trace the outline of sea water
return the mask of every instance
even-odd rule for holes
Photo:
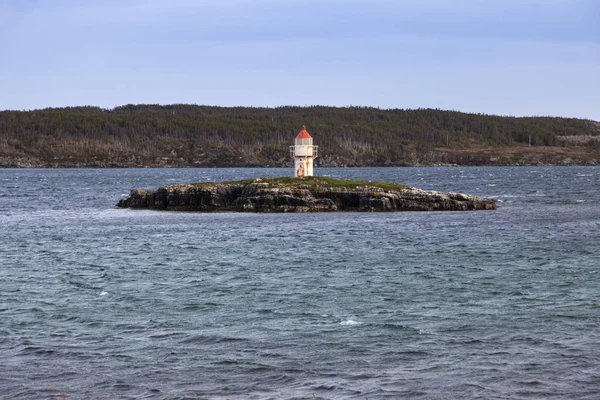
[[[307,214],[185,213],[114,209],[115,203],[135,187],[152,188],[167,184],[290,175],[290,169],[0,169],[0,398],[13,399],[195,399],[385,399],[408,398],[441,399],[476,398],[491,399],[600,398],[600,167],[451,168],[317,168],[315,174],[341,178],[399,182],[426,189],[464,192],[498,199],[498,210],[470,212],[329,213]]]

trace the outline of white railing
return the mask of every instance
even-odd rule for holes
[[[290,155],[292,157],[311,157],[316,158],[318,155],[318,146],[305,146],[295,145],[289,147]]]

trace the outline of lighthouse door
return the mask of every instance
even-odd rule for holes
[[[305,176],[305,172],[303,163],[300,163],[297,168],[296,173],[296,177],[303,177]]]

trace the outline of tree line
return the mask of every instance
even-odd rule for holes
[[[221,107],[182,104],[164,105],[130,105],[108,109],[89,107],[52,108],[28,111],[0,111],[0,157],[31,159],[42,165],[135,166],[150,165],[213,166],[286,165],[290,162],[287,149],[302,125],[306,125],[320,147],[322,165],[410,165],[434,153],[450,155],[477,148],[503,148],[519,146],[546,147],[583,147],[590,154],[598,153],[600,140],[569,140],[564,138],[600,136],[600,124],[591,120],[551,117],[516,117],[466,113],[433,109],[382,109],[370,107],[285,106],[273,108],[251,107]]]

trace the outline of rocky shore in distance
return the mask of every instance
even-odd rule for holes
[[[120,208],[189,211],[293,212],[348,211],[447,211],[496,210],[496,200],[465,194],[422,190],[395,183],[338,180],[324,177],[306,177],[304,178],[269,178],[217,183],[209,182],[163,186],[156,190],[133,189],[128,198],[120,200],[116,206]]]
[[[438,166],[600,166],[600,153],[581,147],[525,147],[513,146],[504,148],[483,148],[447,150],[433,150],[425,152],[407,151],[401,159],[384,159],[378,160],[366,158],[347,157],[336,155],[325,155],[319,158],[316,166],[321,167],[415,167]],[[245,156],[234,156],[229,154],[218,159],[208,158],[184,158],[173,152],[167,156],[151,158],[136,157],[132,155],[119,157],[72,157],[45,159],[37,156],[15,155],[0,155],[0,168],[211,168],[215,167],[226,168],[289,168],[293,165],[287,157],[272,158],[249,158]]]

